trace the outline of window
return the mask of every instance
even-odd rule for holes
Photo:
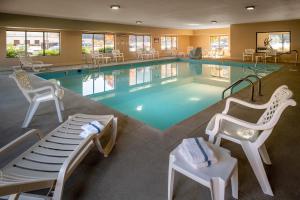
[[[15,58],[19,56],[31,56],[60,55],[60,32],[51,32],[29,31],[6,31],[6,51],[7,57],[11,58]]]
[[[218,49],[222,48],[220,49],[228,50],[229,48],[229,37],[226,35],[221,35],[219,36],[210,36],[210,46],[212,50]]]
[[[151,47],[151,36],[147,35],[129,35],[129,50],[130,52],[134,52],[138,50],[144,50],[149,51]]]
[[[45,32],[45,55],[49,56],[52,55],[59,55],[60,53],[60,33],[54,32]]]
[[[161,50],[168,50],[177,49],[177,37],[175,36],[162,36],[161,39]]]
[[[82,53],[86,54],[87,53],[98,52],[105,53],[109,53],[114,49],[115,45],[115,35],[111,34],[96,34],[90,33],[92,34],[82,34]]]
[[[265,33],[257,33],[257,52],[265,52],[268,50],[275,50],[280,53],[288,53],[291,51],[290,47],[291,49],[290,43],[291,45],[290,37],[291,39],[291,33],[289,32],[267,32]]]

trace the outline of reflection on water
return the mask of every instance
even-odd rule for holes
[[[163,62],[152,65],[140,66],[126,66],[78,71],[71,71],[63,73],[52,73],[40,75],[47,79],[54,78],[58,80],[62,86],[84,96],[108,106],[145,123],[159,129],[164,130],[217,102],[221,99],[222,91],[235,81],[249,74],[253,73],[253,70],[240,67],[235,67],[216,64],[207,64],[196,62],[188,62],[179,61],[170,63]],[[234,89],[235,91],[245,87],[247,83]]]
[[[86,75],[82,80],[82,95],[85,96],[97,93],[101,93],[106,91],[110,91],[115,89],[115,79],[114,75],[106,75],[103,73],[94,73],[90,75]]]

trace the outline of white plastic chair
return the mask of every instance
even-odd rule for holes
[[[175,171],[176,171],[186,176],[204,186],[210,189],[211,193],[212,200],[224,200],[225,196],[225,189],[229,182],[231,182],[232,196],[236,199],[238,199],[238,170],[237,159],[230,156],[230,152],[226,149],[214,145],[210,145],[213,149],[218,158],[218,163],[214,164],[209,167],[205,167],[197,169],[190,166],[179,151],[179,146],[174,149],[170,154],[169,159],[168,186],[168,200],[173,200],[173,195],[174,181]]]
[[[91,54],[92,61],[94,65],[99,65],[101,62],[103,65],[104,59],[104,55],[103,54],[98,52],[95,52]]]
[[[61,113],[64,109],[62,99],[64,95],[64,90],[57,85],[58,84],[44,86],[39,88],[33,88],[31,84],[31,82],[27,73],[23,70],[16,70],[10,77],[14,79],[17,85],[30,104],[28,111],[27,111],[25,119],[22,126],[24,128],[28,127],[28,126],[32,119],[40,103],[49,101],[53,100],[55,103],[56,108],[59,121],[59,123],[63,121]]]
[[[118,62],[118,58],[121,58],[124,63],[124,54],[119,51],[121,50],[112,50],[112,55],[114,60],[115,58],[115,62]]]
[[[243,61],[245,61],[245,58],[250,57],[252,62],[253,62],[254,59],[255,49],[245,49],[245,51],[243,53]]]
[[[149,52],[151,55],[152,53],[153,60],[155,57],[155,55],[158,59],[159,57],[159,53],[156,49],[152,48],[151,48]]]
[[[25,57],[19,57],[20,64],[22,68],[29,68],[35,72],[39,72],[42,69],[44,69],[53,65],[54,64],[46,64],[41,61],[33,61],[31,57],[27,56]]]
[[[266,64],[268,58],[272,58],[270,59],[274,58],[274,62],[277,63],[277,51],[273,49],[268,49],[265,54],[264,56],[264,60]]]
[[[264,143],[270,135],[273,129],[279,120],[280,117],[284,110],[289,106],[295,106],[296,102],[291,98],[293,94],[288,88],[288,87],[284,85],[278,88],[277,88],[268,102],[262,105],[258,105],[249,103],[238,99],[232,98],[227,99],[225,108],[222,114],[218,113],[211,119],[206,129],[206,134],[209,134],[209,142],[214,142],[216,136],[217,138],[214,144],[220,145],[221,139],[226,139],[241,145],[248,159],[253,170],[264,193],[273,196],[273,193],[268,180],[262,161],[270,166],[271,162]],[[259,119],[257,123],[251,123],[234,117],[227,114],[228,113],[231,101],[253,109],[263,109],[265,111]]]

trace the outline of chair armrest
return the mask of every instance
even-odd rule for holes
[[[268,124],[259,125],[249,122],[236,118],[232,116],[218,113],[217,115],[216,113],[214,125],[212,130],[208,133],[210,138],[210,141],[212,141],[212,137],[213,138],[218,134],[221,121],[221,120],[225,120],[240,126],[244,127],[248,129],[257,130],[265,130],[271,128]]]
[[[28,93],[35,93],[44,91],[49,90],[53,93],[54,93],[54,89],[53,86],[44,86],[36,89],[28,90]]]
[[[42,61],[34,61],[31,63],[36,64],[44,64],[44,62]]]
[[[227,114],[229,110],[231,102],[233,102],[244,106],[247,107],[255,109],[266,109],[268,104],[267,103],[265,104],[260,105],[256,104],[252,104],[248,102],[235,98],[231,97],[229,97],[226,101],[225,109],[222,112],[222,114]]]
[[[0,155],[1,155],[7,152],[12,150],[17,146],[22,143],[22,142],[30,137],[34,136],[34,135],[38,137],[39,141],[40,140],[45,136],[40,132],[41,131],[37,129],[33,129],[29,131],[12,141],[0,149]]]

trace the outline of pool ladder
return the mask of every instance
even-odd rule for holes
[[[256,79],[258,82],[258,86],[259,96],[262,96],[261,87],[261,79],[256,75],[249,75],[247,76],[243,78],[242,78],[235,82],[224,90],[223,89],[222,95],[222,99],[226,98],[225,97],[225,92],[229,90],[230,88],[230,94],[232,94],[234,87],[235,87],[245,81],[251,84],[251,101],[254,101],[254,94],[255,88],[254,84],[252,80],[250,80],[251,77]]]

